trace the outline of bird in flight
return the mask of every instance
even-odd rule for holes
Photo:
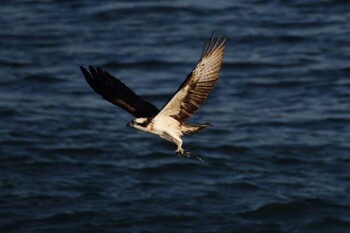
[[[135,117],[128,125],[140,130],[158,135],[162,138],[177,145],[176,154],[180,156],[192,157],[192,154],[182,148],[183,142],[181,138],[184,134],[192,134],[212,126],[208,123],[198,124],[191,124],[186,122],[199,108],[202,103],[207,99],[209,93],[214,87],[219,75],[223,59],[226,37],[219,36],[216,40],[212,34],[210,41],[205,42],[203,50],[198,63],[170,99],[160,110],[152,104],[139,96],[118,79],[107,72],[98,67],[89,66],[89,71],[83,67],[79,67],[84,75],[87,82],[92,88],[96,92],[101,95],[104,99],[124,109]],[[204,162],[199,156],[194,157]]]

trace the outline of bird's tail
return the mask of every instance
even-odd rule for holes
[[[193,134],[209,127],[212,126],[210,123],[204,123],[202,124],[183,124],[182,127],[182,132],[185,134]]]

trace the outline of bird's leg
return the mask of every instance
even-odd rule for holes
[[[171,141],[175,143],[177,146],[176,155],[184,157],[193,158],[197,159],[203,163],[204,165],[208,165],[207,164],[202,158],[197,155],[190,153],[192,152],[186,151],[182,148],[183,141],[178,135],[167,132],[167,140],[171,139]]]
[[[174,141],[177,145],[177,147],[176,154],[178,155],[182,155],[186,152],[185,151],[182,147],[182,143],[183,144],[181,139],[179,138],[176,140],[175,138]]]
[[[173,133],[166,132],[167,138],[172,140],[168,140],[171,141],[175,144],[177,145],[176,154],[182,156],[185,152],[185,151],[182,147],[183,142],[181,138],[177,135]]]

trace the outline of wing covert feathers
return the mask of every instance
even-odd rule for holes
[[[92,88],[96,93],[100,94],[103,98],[112,103],[122,108],[130,113],[136,117],[150,117],[156,115],[159,111],[155,106],[141,98],[141,97],[137,95],[123,83],[118,79],[111,75],[106,71],[103,70],[99,67],[95,68],[89,65],[89,71],[84,68],[85,67],[80,67],[84,75],[87,82]]]
[[[210,40],[211,41],[205,43],[200,59],[195,67],[178,89],[174,95],[164,106],[158,115],[166,115],[171,116],[181,122],[186,121],[193,113],[197,111],[202,103],[207,99],[208,95],[215,85],[216,81],[219,77],[221,67],[224,54],[224,50],[226,41],[226,37],[219,36],[215,42],[213,33]]]

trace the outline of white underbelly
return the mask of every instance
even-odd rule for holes
[[[173,118],[171,117],[158,117],[160,118],[156,118],[152,121],[153,123],[153,127],[152,132],[153,130],[155,134],[161,135],[165,132],[169,133],[173,133],[179,136],[182,135],[181,130],[181,126],[179,122]]]

